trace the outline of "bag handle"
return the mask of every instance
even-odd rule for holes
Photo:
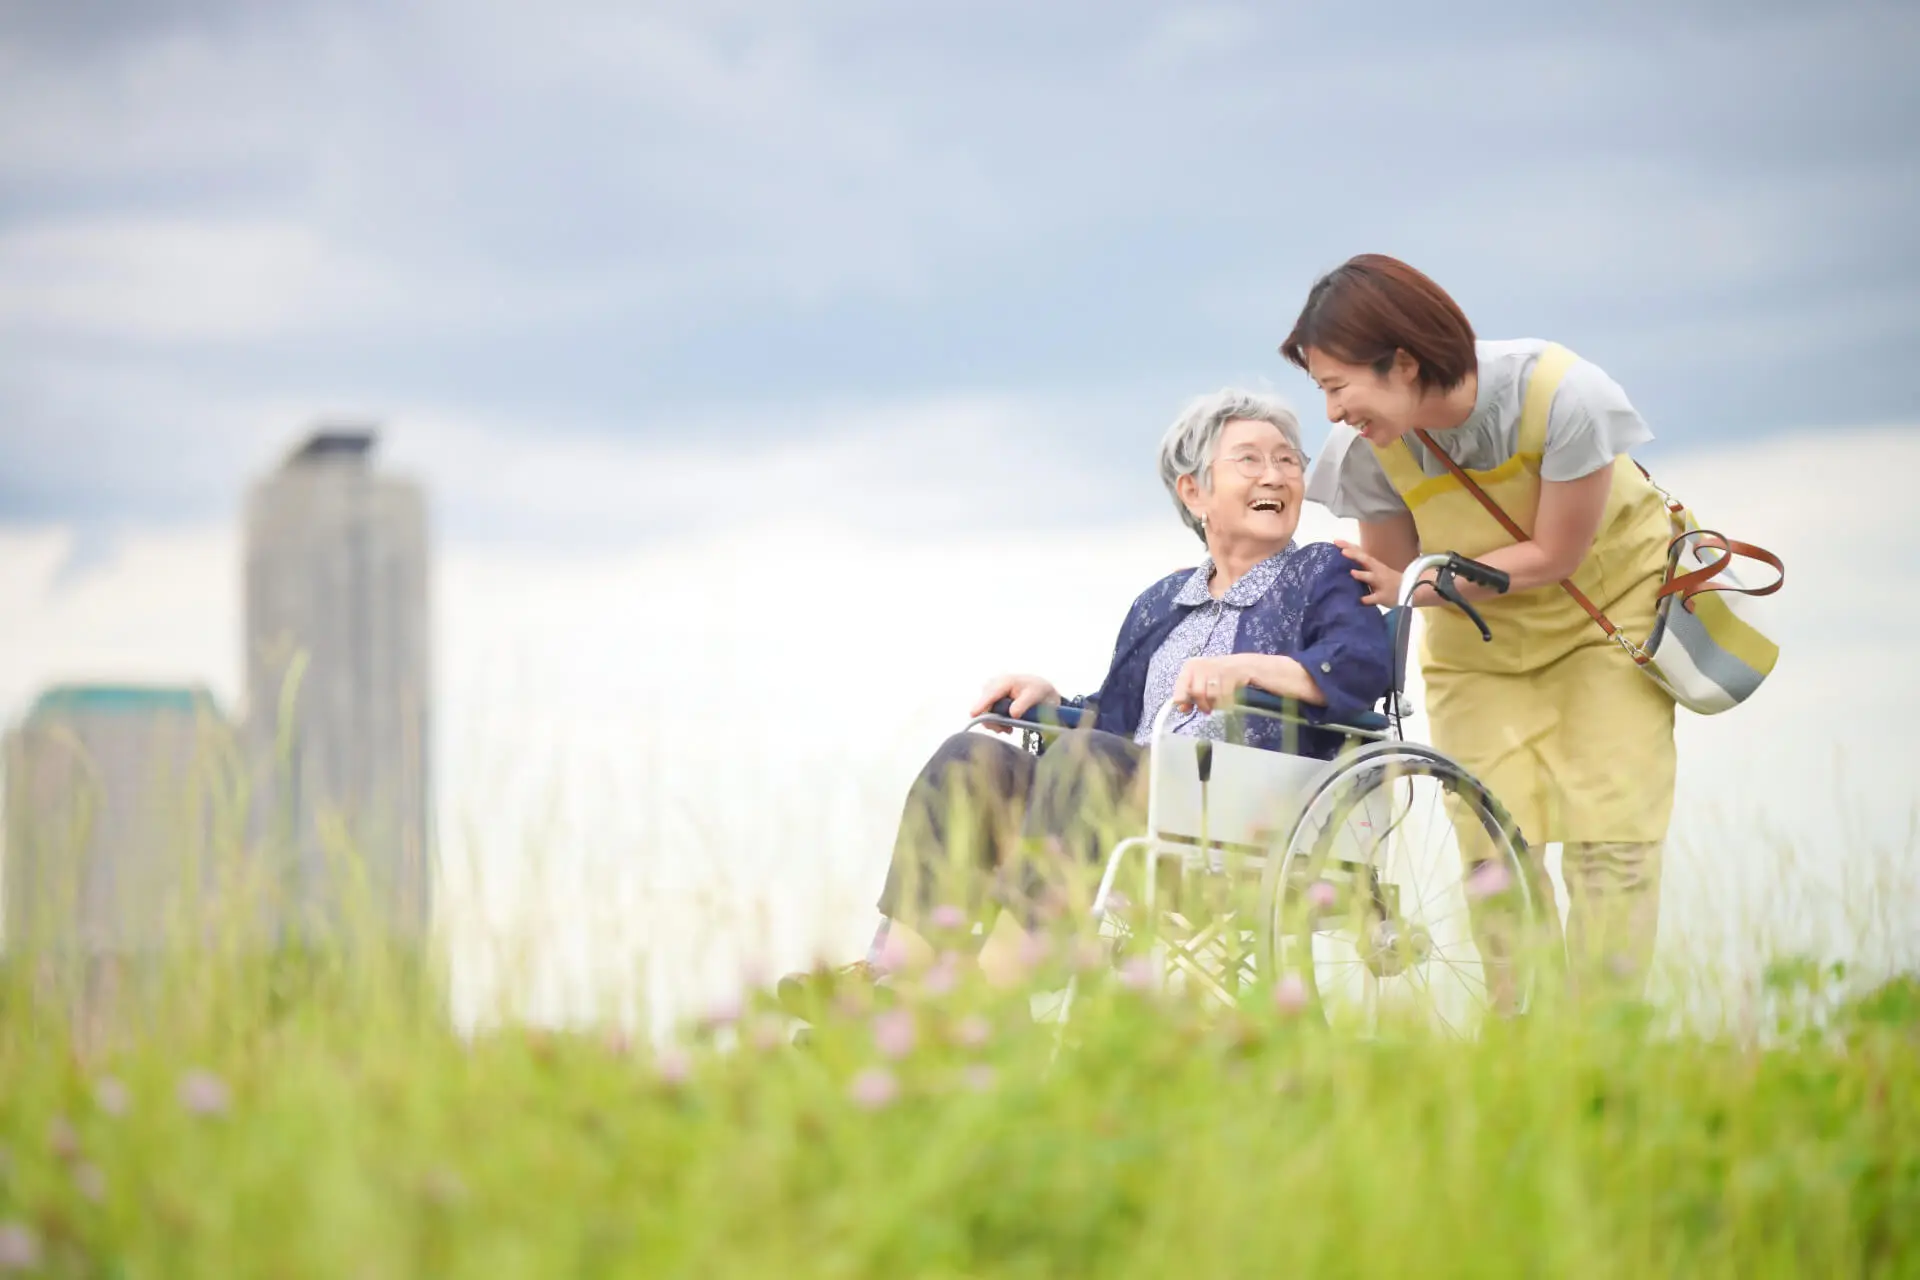
[[[1779,557],[1755,545],[1729,539],[1715,530],[1694,529],[1674,539],[1675,545],[1689,538],[1698,538],[1703,546],[1722,553],[1719,558],[1699,569],[1670,579],[1657,592],[1659,599],[1678,594],[1682,606],[1692,612],[1692,597],[1706,592],[1729,591],[1752,596],[1765,596],[1776,592],[1784,585],[1784,566]],[[1725,571],[1736,557],[1749,558],[1773,568],[1779,576],[1765,587],[1745,587],[1727,583],[1707,585],[1716,577]]]
[[[1780,557],[1756,545],[1726,538],[1717,531],[1695,528],[1679,534],[1669,544],[1670,549],[1690,537],[1700,537],[1712,549],[1724,552],[1720,559],[1704,567],[1665,583],[1658,594],[1662,597],[1680,593],[1682,605],[1692,612],[1691,598],[1701,592],[1730,590],[1740,594],[1762,596],[1776,593],[1784,584],[1784,565]],[[1771,567],[1777,574],[1775,581],[1763,588],[1748,588],[1725,584],[1710,586],[1704,585],[1729,567],[1734,557],[1746,557]],[[1673,521],[1684,521],[1687,517],[1686,507],[1658,484],[1643,464],[1630,459],[1637,470],[1660,497]]]
[[[1440,449],[1426,430],[1417,428],[1413,433],[1443,464],[1465,489],[1475,497],[1517,542],[1530,540],[1528,536],[1444,450]],[[1569,579],[1562,579],[1559,584],[1605,633],[1607,637],[1621,646],[1637,664],[1646,665],[1651,657],[1616,628],[1602,611]]]

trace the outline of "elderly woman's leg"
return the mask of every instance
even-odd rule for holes
[[[776,987],[781,1003],[799,1016],[812,1017],[819,1001],[847,978],[868,985],[889,967],[880,963],[883,950],[913,967],[923,967],[934,959],[934,949],[922,932],[939,907],[954,908],[961,927],[990,915],[994,874],[1018,836],[1034,771],[1034,757],[1005,738],[963,731],[948,738],[929,758],[908,790],[886,881],[876,905],[883,918],[866,958],[831,973],[788,974]]]
[[[1005,862],[1019,832],[1035,770],[1035,757],[1004,738],[963,731],[947,739],[925,764],[908,792],[885,885],[876,906],[889,923],[883,925],[911,960],[930,960],[932,952],[921,932],[928,917],[940,906],[956,908],[966,923],[981,919],[993,897],[993,873]]]
[[[1024,935],[1071,900],[1087,896],[1071,892],[1071,881],[1095,877],[1104,856],[1119,839],[1139,834],[1145,817],[1146,749],[1119,735],[1095,730],[1077,730],[1059,736],[1038,760],[1014,858],[1000,864],[999,899],[1009,909],[981,952],[980,963],[990,980],[1014,981],[1025,968],[1019,955]]]

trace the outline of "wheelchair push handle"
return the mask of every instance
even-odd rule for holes
[[[1453,576],[1460,577],[1473,584],[1489,588],[1497,594],[1504,594],[1509,590],[1511,581],[1509,574],[1478,561],[1453,553],[1447,553],[1447,567]]]
[[[1455,583],[1456,578],[1490,589],[1497,594],[1503,594],[1510,589],[1511,579],[1507,573],[1457,553],[1449,552],[1418,557],[1409,567],[1403,578],[1401,608],[1408,607],[1422,576],[1428,568],[1437,569],[1431,584],[1440,597],[1466,614],[1479,630],[1484,641],[1492,641],[1491,632],[1481,615],[1460,593]]]

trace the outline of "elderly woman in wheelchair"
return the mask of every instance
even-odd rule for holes
[[[1165,433],[1158,468],[1182,518],[1207,547],[1200,565],[1164,576],[1136,597],[1122,624],[1107,674],[1094,695],[1068,698],[1038,675],[1001,675],[982,688],[969,725],[935,750],[910,789],[878,908],[884,919],[869,957],[832,977],[872,982],[893,965],[928,966],[940,945],[975,944],[984,976],[1004,985],[1023,974],[1034,931],[1073,897],[1065,888],[1105,861],[1091,909],[1112,926],[1115,877],[1129,854],[1141,854],[1149,899],[1162,861],[1218,874],[1230,868],[1262,895],[1251,933],[1226,913],[1160,950],[1163,957],[1227,999],[1259,963],[1298,973],[1294,986],[1316,1003],[1352,984],[1337,953],[1320,962],[1315,948],[1347,916],[1357,937],[1345,962],[1366,983],[1421,970],[1454,939],[1409,922],[1402,886],[1385,882],[1375,846],[1406,817],[1393,802],[1398,785],[1413,775],[1441,784],[1447,826],[1476,837],[1454,870],[1500,891],[1525,877],[1495,804],[1469,777],[1435,754],[1393,740],[1398,718],[1373,711],[1384,699],[1394,709],[1406,638],[1374,605],[1334,544],[1297,542],[1305,459],[1295,416],[1272,398],[1231,389],[1196,400]],[[790,1008],[812,995],[812,983],[795,977],[782,984]],[[1484,972],[1475,976],[1483,997],[1503,982]],[[1478,566],[1456,560],[1441,571],[1471,577]],[[1025,750],[1006,738],[1015,729],[1027,737]]]

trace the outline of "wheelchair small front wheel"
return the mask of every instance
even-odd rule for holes
[[[1308,1006],[1333,1024],[1375,1031],[1383,1018],[1424,1022],[1445,1033],[1472,1036],[1486,1017],[1524,1015],[1535,1000],[1539,982],[1562,943],[1522,837],[1490,791],[1454,760],[1417,744],[1383,743],[1345,759],[1311,791],[1283,849],[1268,857],[1262,883],[1261,968],[1277,982],[1292,980],[1304,988]]]

